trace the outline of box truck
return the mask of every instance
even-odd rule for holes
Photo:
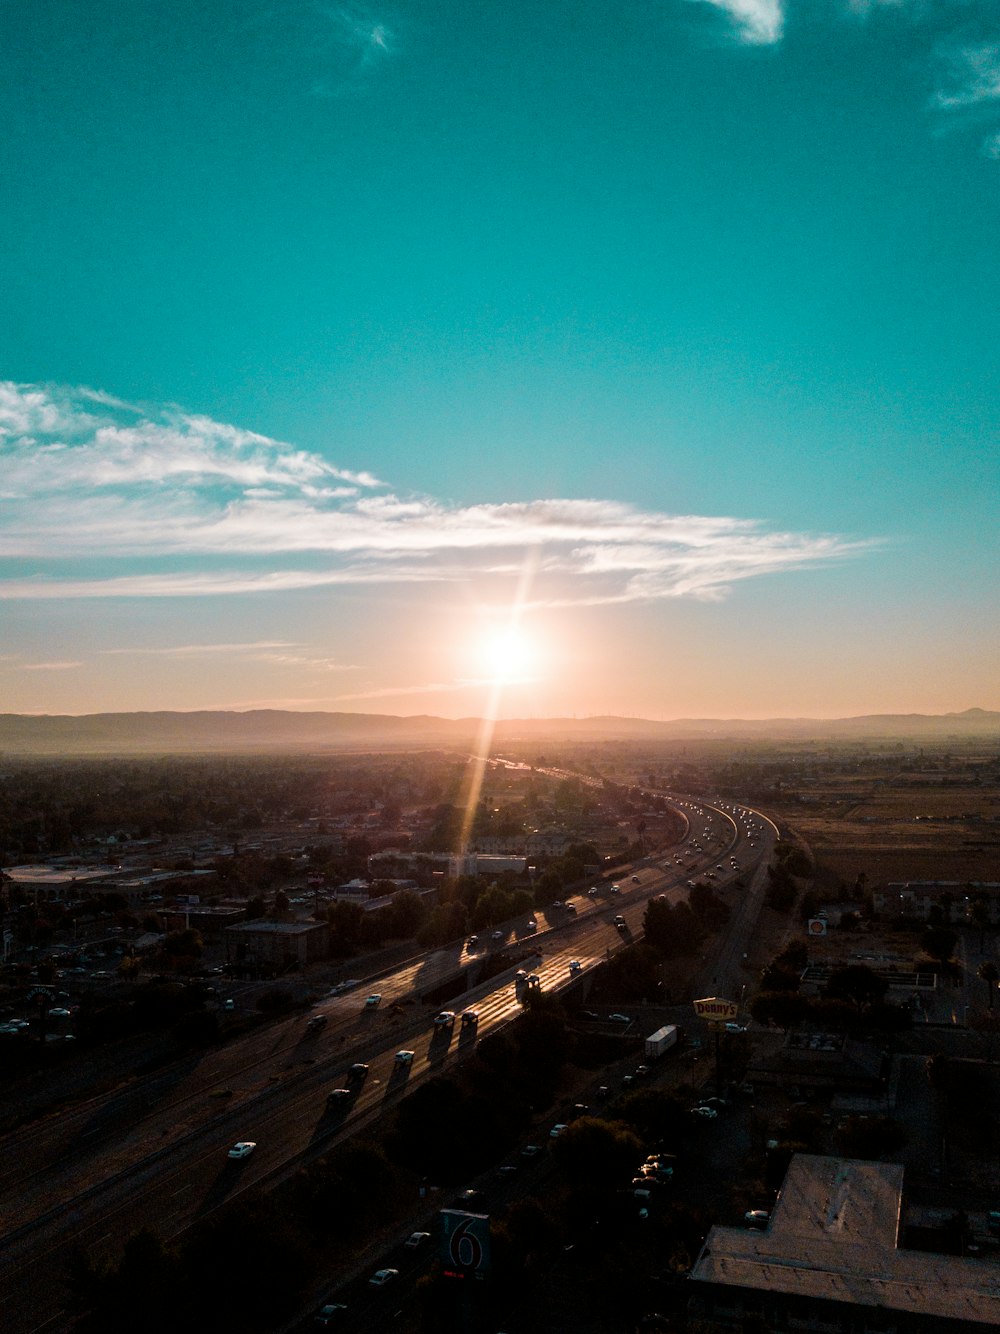
[[[662,1055],[678,1042],[678,1029],[676,1025],[669,1025],[661,1028],[645,1039],[645,1057],[650,1058],[657,1058]]]

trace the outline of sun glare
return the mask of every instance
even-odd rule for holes
[[[497,682],[509,682],[519,680],[531,675],[537,665],[537,650],[529,637],[518,627],[507,627],[489,632],[485,637],[481,647],[481,659],[485,674],[490,679]]]

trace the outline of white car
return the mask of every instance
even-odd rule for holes
[[[377,1271],[369,1280],[369,1285],[379,1287],[386,1285],[396,1278],[399,1274],[399,1270],[394,1268],[385,1268]]]
[[[423,1231],[416,1231],[411,1234],[404,1243],[404,1247],[413,1250],[421,1247],[430,1239],[431,1233]]]
[[[397,1064],[408,1066],[412,1063],[415,1053],[411,1050],[399,1050],[395,1055],[394,1059]]]
[[[256,1142],[246,1141],[241,1141],[234,1144],[232,1148],[227,1152],[230,1159],[239,1160],[250,1156],[256,1148]]]
[[[378,1007],[382,998],[380,993],[371,993],[366,999],[364,1003],[364,1009],[374,1009]]]
[[[566,1124],[560,1123],[554,1125],[550,1131],[550,1138],[554,1139],[559,1138],[568,1127]]]
[[[435,1027],[440,1028],[452,1028],[456,1017],[455,1012],[445,1010],[436,1015],[433,1022]]]
[[[716,1119],[718,1115],[717,1111],[713,1108],[706,1106],[698,1106],[691,1109],[691,1115],[705,1119]]]

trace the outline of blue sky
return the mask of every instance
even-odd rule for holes
[[[632,3],[329,3],[0,0],[0,502],[0,709],[29,712],[265,706],[465,715],[497,703],[503,714],[627,713],[653,717],[814,715],[1000,707],[997,535],[1000,308],[1000,9],[984,0],[636,0]]]

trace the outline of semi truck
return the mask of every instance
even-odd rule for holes
[[[645,1039],[645,1057],[656,1059],[677,1044],[679,1032],[676,1025],[668,1025],[659,1029]]]

